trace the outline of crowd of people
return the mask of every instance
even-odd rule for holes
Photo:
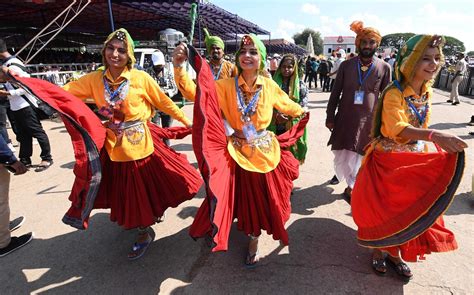
[[[209,239],[212,251],[227,250],[232,222],[237,219],[237,229],[249,237],[244,264],[251,269],[259,262],[259,238],[263,230],[286,246],[290,242],[285,227],[291,213],[290,198],[295,180],[308,154],[308,90],[319,73],[321,89],[330,93],[325,124],[331,132],[329,143],[333,152],[336,179],[348,183],[344,193],[351,202],[359,245],[374,249],[370,264],[377,275],[384,275],[391,266],[402,280],[409,281],[413,275],[405,261],[416,261],[429,253],[455,250],[457,246],[454,234],[445,227],[442,215],[449,206],[462,175],[466,142],[457,136],[428,128],[431,112],[432,82],[442,65],[444,39],[436,35],[417,35],[408,40],[396,56],[393,68],[375,55],[382,39],[379,31],[356,20],[350,27],[356,34],[357,55],[347,59],[343,50],[337,50],[333,58],[309,58],[303,62],[291,53],[271,59],[267,68],[267,52],[263,43],[255,34],[246,34],[242,38],[233,63],[224,59],[224,41],[206,32],[206,44],[209,60],[205,60],[193,48],[181,43],[174,49],[172,74],[182,97],[195,103],[192,120],[164,93],[156,81],[144,71],[135,68],[134,43],[126,29],[115,30],[105,41],[101,54],[103,67],[61,87],[52,87],[47,93],[40,90],[51,86],[47,82],[25,78],[20,70],[4,64],[1,77],[10,87],[4,93],[13,108],[15,98],[27,101],[29,121],[15,115],[15,121],[30,122],[28,136],[20,136],[20,161],[7,148],[8,138],[0,138],[0,160],[19,174],[26,172],[25,166],[31,165],[31,138],[36,136],[42,148],[40,171],[53,163],[47,141],[34,118],[34,108],[43,100],[70,119],[65,122],[72,137],[76,156],[75,179],[70,198],[72,205],[62,221],[77,228],[86,229],[92,208],[110,208],[110,220],[127,229],[137,229],[137,237],[126,257],[132,260],[142,257],[155,236],[151,226],[162,219],[165,210],[193,198],[201,186],[205,185],[206,196],[190,228],[191,237]],[[7,254],[17,248],[18,239],[9,238],[8,186],[2,186],[0,200],[0,253]],[[199,172],[182,155],[164,143],[165,139],[180,139],[191,134]],[[161,127],[150,122],[157,109],[185,125],[181,127]],[[83,108],[81,100],[93,98],[105,123]],[[153,60],[156,76],[163,71],[162,56],[157,53]],[[428,152],[427,142],[432,142],[440,149],[436,152]],[[191,77],[185,62],[194,68],[196,78]],[[7,182],[8,172],[0,171]],[[21,239],[25,244],[31,237]]]

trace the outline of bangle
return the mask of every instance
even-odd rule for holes
[[[435,130],[431,130],[431,131],[428,136],[428,140],[430,141],[434,141],[432,139],[433,133],[434,135]]]

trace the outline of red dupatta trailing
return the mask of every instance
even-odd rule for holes
[[[16,83],[20,84],[22,88],[29,92],[37,99],[46,103],[57,111],[60,115],[69,134],[70,134],[76,161],[72,172],[76,175],[69,199],[72,203],[70,208],[63,218],[63,222],[79,229],[86,229],[88,225],[88,219],[93,207],[96,196],[98,192],[102,174],[99,153],[104,144],[106,136],[106,131],[98,117],[78,98],[57,86],[46,81],[33,78],[22,78],[14,76]]]
[[[227,151],[227,139],[225,134],[222,114],[218,104],[218,100],[212,73],[208,65],[197,53],[193,47],[189,46],[190,60],[197,74],[197,88],[195,100],[193,122],[193,147],[203,179],[206,185],[206,198],[198,211],[194,221],[190,228],[190,235],[194,238],[207,237],[212,240],[212,251],[227,250],[230,229],[236,213],[240,209],[235,207],[235,194],[241,192],[238,179],[245,179],[266,187],[266,192],[258,195],[270,195],[271,200],[266,212],[270,209],[272,216],[266,216],[268,223],[262,224],[241,224],[242,220],[239,220],[238,227],[248,234],[252,231],[258,231],[263,228],[272,233],[276,239],[280,239],[287,245],[288,237],[283,223],[288,220],[291,210],[289,199],[292,187],[292,181],[298,177],[298,170],[299,164],[289,151],[282,150],[282,161],[275,171],[260,175],[259,179],[249,176],[247,171],[239,168]],[[287,132],[277,137],[281,147],[286,148],[294,144],[303,133],[309,118],[309,113],[300,122]],[[258,208],[252,206],[251,210],[264,209]],[[247,214],[255,214],[254,210]],[[247,186],[253,188],[250,182]],[[258,227],[252,230],[251,226]],[[250,200],[237,200],[241,202]]]

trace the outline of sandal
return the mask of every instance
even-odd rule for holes
[[[127,256],[129,260],[135,260],[141,258],[145,253],[147,249],[153,241],[155,237],[155,235],[153,231],[149,232],[150,231],[146,231],[148,236],[146,241],[142,243],[139,243],[135,242],[132,247],[132,249],[128,254]]]
[[[53,160],[43,160],[38,166],[37,164],[37,168],[33,171],[37,172],[41,172],[44,171],[50,167],[54,163]]]
[[[250,269],[256,267],[259,260],[259,256],[258,251],[256,253],[252,254],[249,252],[247,254],[245,262],[245,266]]]
[[[245,260],[245,266],[248,268],[254,268],[257,264],[259,260],[258,249],[258,237],[254,237],[253,235],[249,235],[250,238],[249,247],[250,250],[250,244],[255,242],[255,240],[257,244],[256,251],[255,253],[251,253],[249,249]]]
[[[372,261],[372,268],[376,274],[380,276],[384,276],[386,274],[387,270],[386,262],[385,258],[373,258]]]
[[[413,275],[410,269],[407,264],[402,261],[401,261],[397,263],[393,261],[389,258],[387,258],[387,261],[388,265],[392,267],[403,281],[407,282],[411,280],[413,277]]]

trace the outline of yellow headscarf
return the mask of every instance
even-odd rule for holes
[[[380,43],[382,39],[382,37],[380,33],[377,29],[370,27],[363,27],[363,22],[361,21],[355,21],[351,23],[350,28],[353,31],[357,34],[355,42],[356,48],[358,50],[360,44],[360,40],[363,38],[372,38],[376,40],[377,44],[377,46],[381,44]]]
[[[105,58],[105,50],[106,46],[111,40],[116,39],[124,42],[126,46],[128,59],[127,67],[129,70],[133,68],[134,64],[136,63],[136,59],[134,55],[134,42],[127,30],[123,28],[121,28],[109,34],[109,35],[104,43],[103,49],[101,50],[102,58],[102,63],[107,69],[107,64]]]

